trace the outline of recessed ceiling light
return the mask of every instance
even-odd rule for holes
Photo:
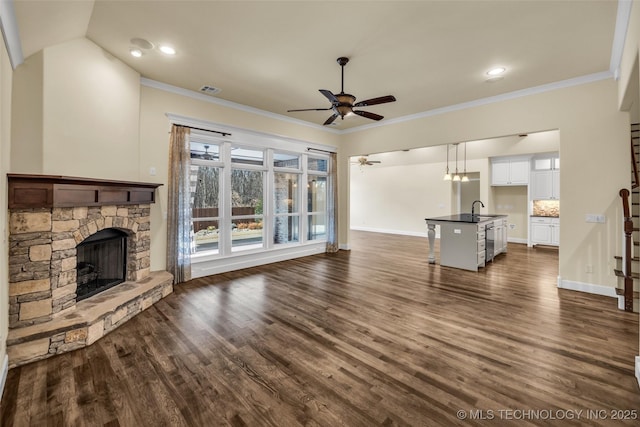
[[[142,52],[141,50],[136,48],[132,48],[131,50],[130,48],[130,54],[135,57],[138,58],[142,56]]]
[[[153,48],[153,44],[147,40],[146,39],[138,38],[134,38],[130,39],[131,44],[145,50],[151,49]]]
[[[487,71],[487,73],[486,74],[490,76],[496,76],[501,74],[505,72],[506,70],[506,68],[502,67],[497,67]]]
[[[174,48],[173,48],[169,46],[163,45],[159,47],[160,51],[168,55],[175,55],[176,52]]]

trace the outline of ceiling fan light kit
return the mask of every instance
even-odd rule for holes
[[[325,89],[318,90],[331,102],[331,107],[327,108],[319,108],[303,109],[287,110],[287,112],[312,111],[333,111],[333,115],[326,120],[322,125],[330,125],[339,117],[344,120],[344,116],[358,115],[369,119],[378,121],[384,118],[384,116],[362,110],[353,110],[354,107],[364,107],[397,101],[395,97],[390,95],[370,99],[356,103],[356,96],[344,92],[344,66],[349,62],[349,58],[341,57],[336,60],[341,67],[341,92],[338,94],[334,94],[330,91]]]

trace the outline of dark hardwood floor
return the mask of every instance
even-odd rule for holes
[[[638,353],[638,315],[617,310],[614,299],[557,289],[557,251],[510,244],[508,252],[478,274],[427,264],[427,238],[352,232],[352,250],[332,255],[320,255],[194,280],[88,348],[10,370],[0,408],[2,426],[307,426],[597,425],[640,425],[637,411],[634,420],[612,421],[615,415],[634,417],[632,410],[640,411],[640,393],[634,374],[634,358]]]

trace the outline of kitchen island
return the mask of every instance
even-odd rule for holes
[[[428,262],[432,264],[436,261],[434,248],[435,242],[436,226],[440,227],[440,265],[474,271],[483,267],[497,255],[506,251],[507,244],[507,215],[469,214],[452,215],[425,219],[428,228],[429,250]]]

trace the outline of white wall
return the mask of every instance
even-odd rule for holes
[[[354,229],[414,235],[426,235],[424,218],[442,216],[457,212],[454,183],[443,181],[446,165],[446,146],[435,146],[402,151],[387,152],[369,155],[367,159],[380,161],[382,163],[363,167],[353,163],[356,158],[351,158],[350,175],[350,227]],[[490,187],[490,157],[509,155],[527,155],[540,152],[552,152],[560,150],[559,131],[547,131],[532,134],[523,138],[515,136],[467,142],[467,172],[480,172],[480,198],[486,205],[480,212],[506,214],[510,216],[509,222],[516,227],[509,231],[509,237],[521,240],[527,240],[528,199],[526,187]],[[460,145],[458,156],[458,170],[463,172],[464,146]],[[453,174],[455,170],[455,150],[451,146],[449,169]],[[470,212],[470,206],[461,206],[463,212]]]

